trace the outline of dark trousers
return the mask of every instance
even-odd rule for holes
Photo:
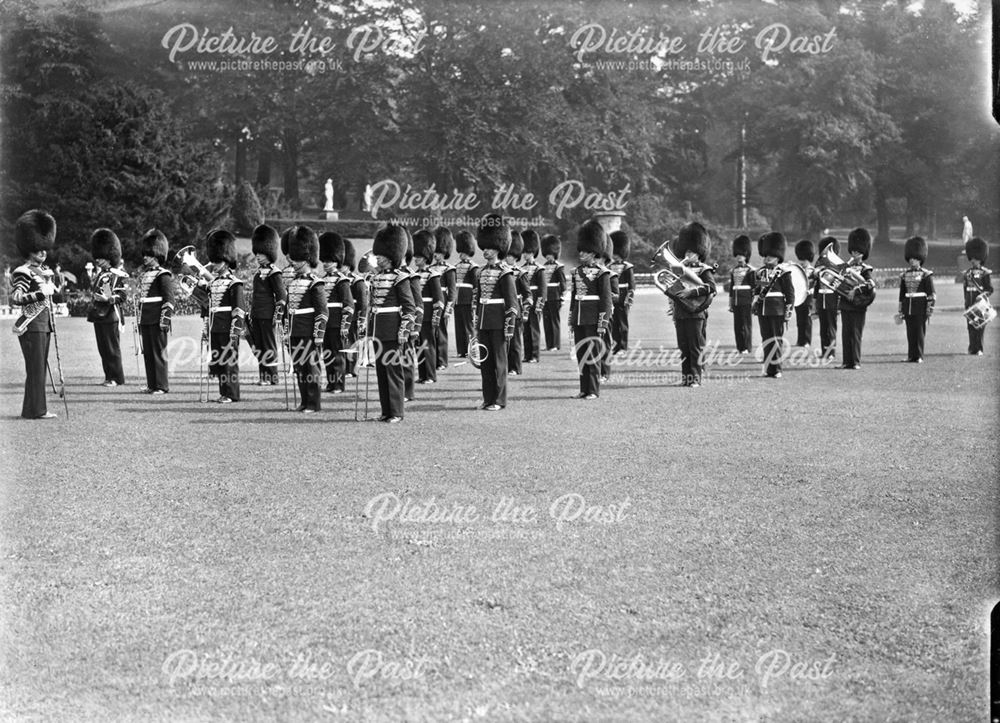
[[[27,332],[18,337],[24,359],[26,376],[21,416],[25,418],[34,419],[47,414],[46,391],[46,375],[48,352],[51,334],[47,332]]]
[[[395,342],[382,341],[375,347],[379,350],[375,358],[375,365],[381,412],[381,418],[404,417],[404,376],[407,369],[412,370],[412,344],[408,342],[401,346]]]
[[[906,315],[905,321],[908,349],[908,361],[915,361],[923,358],[925,337],[926,330],[928,319],[927,315]]]
[[[210,344],[209,375],[219,379],[219,390],[220,396],[228,397],[234,401],[239,401],[240,397],[239,366],[239,340],[232,344],[230,333],[210,333]]]
[[[347,367],[347,357],[341,349],[342,343],[339,333],[327,333],[324,338],[323,361],[326,374],[328,388],[344,391]]]
[[[508,344],[508,362],[507,360],[508,371],[513,371],[520,375],[523,371],[522,364],[524,345],[523,333],[524,325],[522,318],[518,317],[515,322],[514,332],[512,337]]]
[[[734,306],[733,310],[734,332],[736,346],[738,351],[751,351],[753,347],[752,338],[752,314],[750,305],[744,305],[742,306]]]
[[[818,314],[821,348],[821,353],[824,358],[831,358],[835,355],[836,349],[836,340],[838,328],[838,313],[836,309],[822,309],[817,312]]]
[[[538,361],[540,354],[541,332],[541,318],[533,306],[527,320],[523,326],[523,359],[526,361]]]
[[[603,337],[604,345],[601,356],[600,371],[600,378],[606,380],[610,378],[611,366],[611,361],[613,354],[613,336],[610,324]]]
[[[610,327],[611,337],[613,344],[612,353],[628,349],[629,326],[628,309],[623,305],[615,304],[613,308],[613,313]]]
[[[322,376],[321,359],[321,354],[315,343],[313,337],[301,337],[293,336],[290,340],[292,362],[300,395],[300,406],[305,409],[320,410],[320,381]]]
[[[248,336],[251,349],[258,360],[259,368],[259,380],[274,383],[278,383],[278,375],[277,366],[279,357],[274,323],[272,319],[264,319],[250,318],[248,327],[249,332]]]
[[[559,349],[561,346],[561,302],[548,300],[543,307],[543,325],[546,345],[546,349]]]
[[[416,348],[416,342],[412,340],[408,340],[399,350],[400,363],[402,364],[402,369],[404,389],[404,398],[411,400],[415,399],[415,391],[414,387],[416,376],[417,357]]]
[[[592,325],[574,326],[573,331],[580,378],[580,393],[586,395],[592,394],[599,395],[600,391],[600,370],[604,349],[603,337],[598,335],[597,324]]]
[[[477,337],[479,343],[485,346],[484,354],[485,358],[480,365],[483,398],[485,407],[496,404],[504,408],[507,400],[506,389],[508,369],[508,343],[502,329],[495,330],[480,330]]]
[[[165,392],[169,391],[168,372],[165,350],[167,345],[167,332],[160,329],[159,324],[154,325],[141,325],[140,330],[146,377],[146,385],[149,390],[161,390]]]
[[[678,345],[681,355],[681,366],[682,380],[683,384],[701,383],[703,371],[702,356],[706,341],[707,318],[675,318],[674,322]]]
[[[448,363],[448,346],[449,338],[447,324],[447,318],[442,316],[441,322],[435,329],[434,339],[436,343],[435,366],[447,367]]]
[[[430,315],[426,314],[420,337],[420,346],[417,350],[418,356],[418,381],[422,382],[431,381],[437,381],[438,350],[437,339],[437,331],[441,326],[432,326],[429,320]]]
[[[978,327],[978,329],[967,323],[969,342],[968,351],[970,354],[974,354],[984,351],[984,336],[985,326]]]
[[[474,332],[472,320],[472,305],[456,305],[454,309],[456,348],[457,352],[460,357],[465,357],[468,353],[468,346],[470,341],[474,336]]]
[[[866,315],[866,310],[857,311],[842,309],[841,313],[842,321],[842,357],[844,366],[853,366],[860,365],[861,359],[862,339]]]
[[[794,308],[797,331],[797,335],[796,346],[801,346],[811,345],[812,337],[812,318],[810,314],[810,304],[808,301]]]
[[[118,323],[95,323],[94,327],[97,346],[101,359],[105,381],[113,381],[120,385],[125,384],[120,339],[120,328]]]
[[[785,329],[785,316],[758,316],[762,345],[763,360],[765,367],[765,375],[772,377],[781,371],[781,360],[784,353],[784,341],[783,336]]]

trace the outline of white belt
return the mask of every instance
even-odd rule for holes
[[[907,293],[904,295],[908,298],[917,297],[926,297],[927,294],[924,292],[917,292],[913,293]]]
[[[458,287],[467,288],[473,288],[473,285],[468,283],[456,283],[457,288]]]
[[[734,290],[745,290],[750,289],[753,287],[746,285],[736,285],[731,288]]]
[[[158,302],[163,300],[163,296],[157,296],[153,297],[144,297],[141,299],[141,303],[147,303]]]
[[[331,302],[327,304],[328,309],[329,308],[341,308],[343,307],[343,303],[339,302]]]
[[[578,301],[591,300],[599,300],[601,296],[597,295],[585,295],[579,296],[577,298]]]
[[[423,302],[428,303],[432,303],[436,300],[432,297],[421,297]]]
[[[533,285],[528,287],[531,290],[537,290],[539,287],[537,285]]]
[[[220,306],[216,307],[209,308],[212,313],[223,312],[227,312],[232,311],[232,306]]]
[[[372,309],[373,314],[390,313],[399,312],[402,308],[398,306],[392,307],[381,307]]]
[[[819,293],[824,294],[830,294],[835,293],[832,289],[823,288],[819,290]]]
[[[765,295],[768,297],[784,297],[784,294],[781,292],[770,292]]]
[[[304,314],[315,313],[315,309],[307,308],[309,309],[297,309],[292,312],[293,315],[299,315]]]
[[[501,299],[495,299],[491,298],[486,300],[481,301],[482,304],[491,304],[504,303],[504,299],[500,298]]]

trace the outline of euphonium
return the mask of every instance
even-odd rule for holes
[[[671,251],[667,242],[660,246],[653,256],[652,263],[655,264],[661,261],[667,263],[667,267],[653,273],[653,281],[656,286],[675,303],[679,304],[692,313],[696,313],[708,307],[713,297],[712,293],[706,296],[694,298],[682,298],[675,296],[679,291],[703,287],[705,283],[690,267],[686,266]]]
[[[175,254],[172,260],[184,266],[195,269],[199,272],[199,276],[195,276],[190,274],[180,274],[179,279],[179,284],[185,298],[191,296],[199,286],[200,282],[204,280],[209,282],[214,281],[215,277],[196,257],[194,253],[195,249],[194,245],[190,245],[182,248]]]

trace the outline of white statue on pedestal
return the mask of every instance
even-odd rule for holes
[[[333,205],[334,193],[332,179],[328,178],[325,185],[325,190],[326,204],[323,211],[333,211],[334,209]]]
[[[366,185],[363,197],[364,206],[363,211],[366,212],[370,212],[372,203],[372,196],[373,192],[371,184],[366,184]]]

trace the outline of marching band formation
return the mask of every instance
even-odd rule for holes
[[[279,233],[265,224],[254,229],[251,241],[257,268],[249,293],[234,272],[237,264],[236,238],[219,228],[205,238],[208,267],[198,262],[192,245],[174,255],[184,270],[177,282],[168,267],[168,240],[154,228],[138,241],[143,262],[131,300],[119,238],[109,229],[97,229],[90,240],[96,271],[91,278],[92,302],[87,318],[93,324],[107,388],[125,384],[119,333],[131,304],[134,341],[145,363],[145,394],[169,393],[166,351],[177,294],[196,299],[202,312],[202,349],[208,351],[207,370],[199,369],[199,383],[216,378],[222,405],[240,401],[239,346],[246,337],[258,362],[259,386],[285,384],[286,407],[290,408],[287,371],[294,373],[292,392],[296,410],[306,414],[321,410],[321,381],[329,394],[344,393],[347,379],[375,368],[381,421],[396,423],[403,420],[405,403],[415,398],[414,384],[434,384],[449,360],[448,320],[454,318],[456,353],[480,369],[483,410],[498,411],[507,405],[507,377],[523,374],[522,363],[538,363],[540,351],[561,348],[561,305],[569,292],[569,318],[579,370],[579,399],[596,399],[609,375],[612,356],[629,348],[629,313],[636,294],[628,235],[619,230],[609,235],[596,219],[583,224],[576,237],[580,264],[570,274],[560,262],[561,239],[513,229],[507,219],[492,214],[483,217],[475,233],[440,228],[413,232],[391,221],[376,233],[372,252],[358,259],[353,243],[333,231],[320,234],[301,224]],[[866,313],[876,294],[869,258],[872,238],[862,227],[848,235],[846,262],[834,237],[795,245],[796,263],[785,263],[786,240],[780,232],[765,233],[756,242],[762,266],[751,266],[752,240],[743,234],[731,243],[735,264],[726,283],[737,351],[747,355],[753,347],[752,316],[758,317],[766,377],[781,378],[785,326],[795,317],[798,347],[811,344],[813,319],[818,319],[821,358],[833,359],[840,321],[842,369],[859,369]],[[46,373],[56,387],[49,361],[50,340],[54,339],[61,398],[66,398],[52,303],[52,272],[43,264],[56,239],[56,221],[46,212],[32,209],[17,219],[15,244],[24,261],[12,274],[11,302],[22,309],[14,327],[25,362],[26,376],[22,418],[54,419],[46,404]],[[655,284],[668,297],[682,362],[681,386],[700,387],[708,310],[716,294],[716,265],[708,263],[710,235],[704,226],[694,221],[656,252],[665,267],[653,275]],[[906,327],[909,362],[922,363],[926,327],[935,305],[934,273],[924,268],[928,246],[923,238],[908,238],[903,251],[909,267],[900,276],[897,322]],[[964,274],[963,290],[970,354],[982,355],[984,326],[997,315],[989,301],[992,287],[985,240],[971,237],[964,246],[971,266]],[[282,270],[276,266],[279,248],[290,262]],[[486,262],[481,267],[472,260],[477,244]],[[457,250],[458,264],[447,263]]]

